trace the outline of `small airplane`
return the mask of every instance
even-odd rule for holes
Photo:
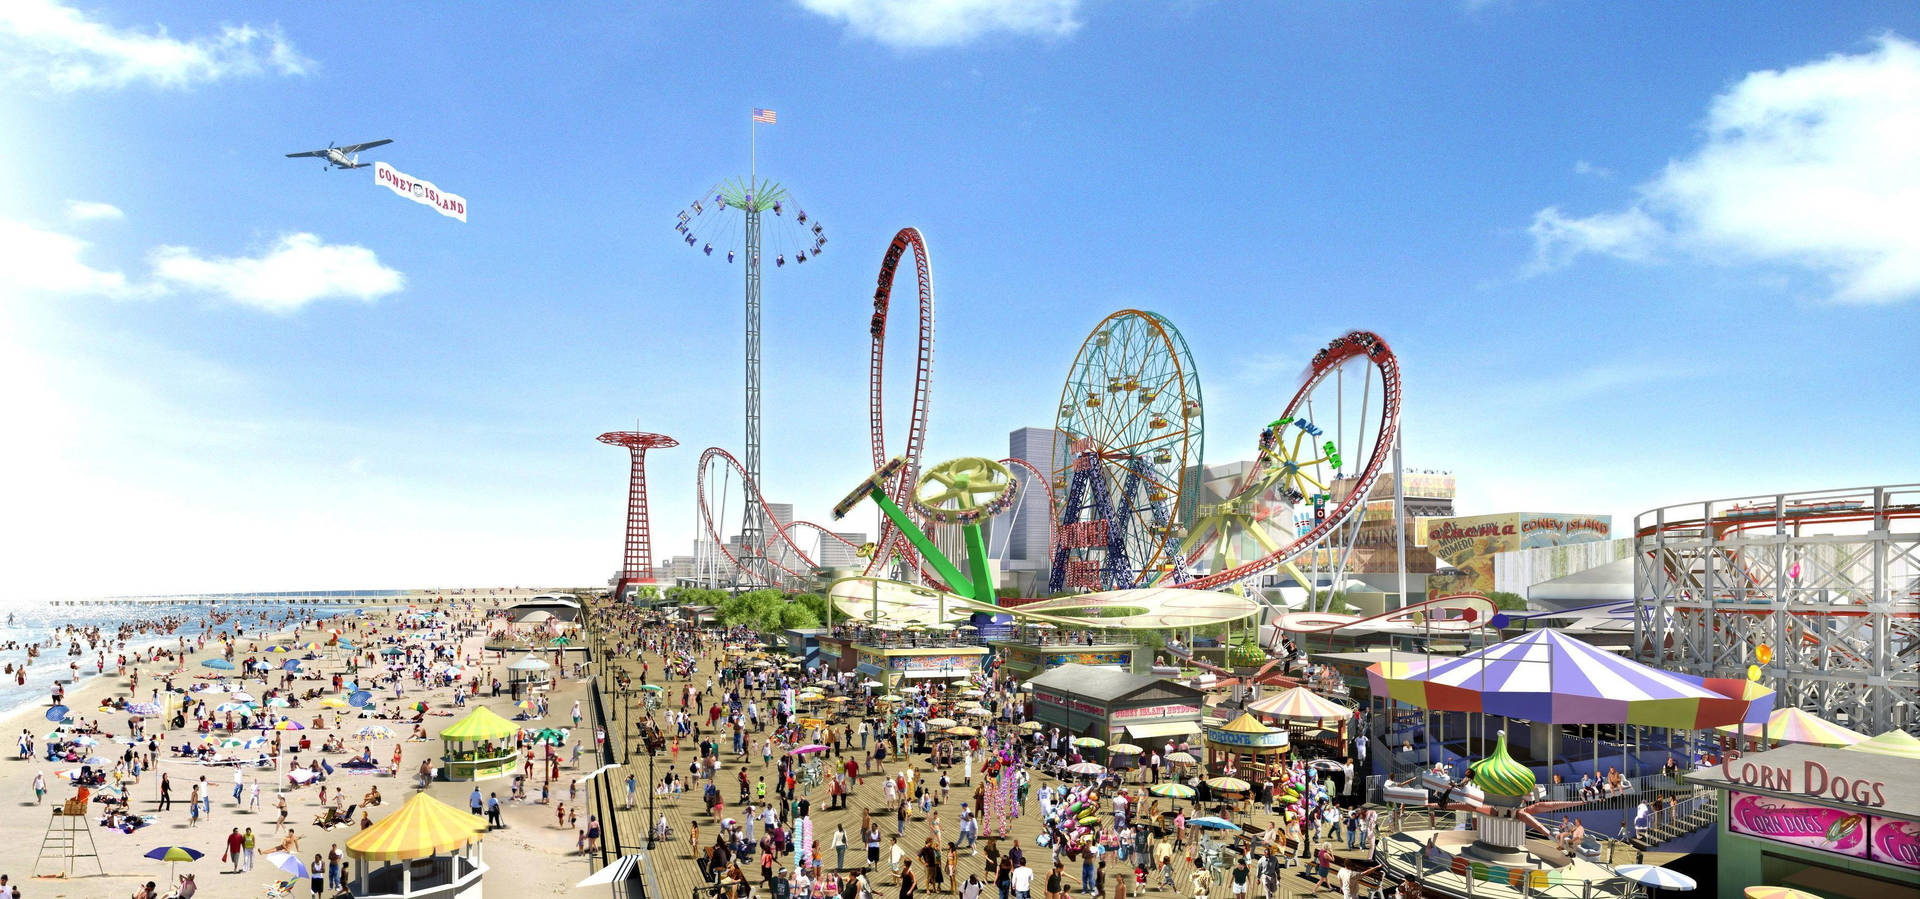
[[[390,138],[370,142],[338,146],[330,144],[328,148],[287,154],[287,158],[316,157],[327,160],[326,169],[338,168],[349,169],[364,167],[370,163],[359,163],[356,156],[360,151],[393,143]]]

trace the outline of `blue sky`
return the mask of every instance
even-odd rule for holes
[[[1209,459],[1244,457],[1316,346],[1355,326],[1389,338],[1405,366],[1408,465],[1455,470],[1464,513],[1523,509],[1615,514],[1704,497],[1915,480],[1912,383],[1920,367],[1920,10],[1910,4],[1300,3],[811,0],[534,7],[107,3],[21,0],[0,11],[0,371],[6,384],[9,580],[25,594],[599,581],[618,564],[625,462],[593,435],[636,425],[682,441],[649,457],[657,554],[687,551],[700,449],[740,446],[740,271],[676,243],[672,216],[711,183],[745,169],[749,109],[776,108],[780,124],[760,130],[760,171],[786,181],[832,237],[825,256],[766,276],[766,492],[816,519],[866,471],[866,327],[874,271],[893,231],[918,225],[934,252],[938,322],[929,457],[1004,453],[1008,429],[1048,423],[1065,371],[1090,327],[1111,310],[1139,306],[1169,315],[1193,346],[1208,400]],[[287,151],[385,137],[397,142],[367,154],[469,198],[466,225]]]

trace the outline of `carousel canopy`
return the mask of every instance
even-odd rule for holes
[[[1749,738],[1788,743],[1799,743],[1830,746],[1849,746],[1868,739],[1866,735],[1833,723],[1794,707],[1773,710],[1765,725],[1747,722],[1721,726],[1716,730]]]
[[[509,670],[520,671],[530,671],[545,670],[551,667],[550,664],[529,654],[508,666]]]
[[[427,857],[463,847],[480,839],[486,828],[485,819],[454,808],[420,791],[391,814],[347,840],[346,851],[358,857],[371,860],[401,860]]]
[[[465,717],[441,731],[440,738],[444,741],[481,741],[491,739],[504,739],[518,733],[519,727],[483,706],[476,706]]]
[[[1541,630],[1415,671],[1403,663],[1381,662],[1367,670],[1372,692],[1421,708],[1438,711],[1475,712],[1549,723],[1621,723],[1694,730],[1763,719],[1771,710],[1774,692],[1745,680],[1697,677],[1653,668],[1595,647],[1552,630]]]
[[[1894,730],[1853,744],[1847,748],[1851,751],[1857,751],[1920,760],[1920,740],[1903,731]]]
[[[1313,721],[1344,720],[1354,713],[1346,707],[1321,697],[1304,687],[1294,687],[1271,697],[1263,698],[1247,705],[1248,710],[1285,719]]]

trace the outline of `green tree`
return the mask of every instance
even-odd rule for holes
[[[1525,611],[1529,609],[1526,599],[1517,594],[1504,591],[1489,591],[1484,595],[1501,610],[1514,611]]]

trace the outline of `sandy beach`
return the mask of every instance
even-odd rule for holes
[[[112,701],[149,702],[168,674],[193,705],[205,699],[215,739],[256,740],[263,745],[216,748],[221,755],[249,760],[283,747],[275,767],[241,767],[240,799],[235,800],[235,766],[204,765],[175,755],[175,748],[204,742],[190,711],[184,728],[154,729],[173,722],[148,715],[144,734],[158,744],[153,765],[124,781],[125,814],[152,821],[128,833],[105,827],[116,777],[93,789],[86,818],[98,858],[51,856],[35,863],[55,810],[79,789],[60,775],[81,765],[44,756],[53,729],[46,701],[0,720],[10,738],[0,765],[0,795],[11,809],[0,853],[0,869],[25,897],[122,897],[153,881],[165,896],[170,872],[195,874],[199,897],[257,897],[287,878],[265,858],[293,832],[302,861],[344,843],[361,829],[362,812],[375,823],[415,793],[422,761],[439,765],[440,731],[480,704],[509,719],[520,713],[508,691],[508,664],[522,653],[487,651],[488,614],[505,604],[490,598],[418,606],[442,612],[438,629],[399,629],[404,610],[373,610],[266,638],[251,635],[233,644],[235,663],[256,656],[275,668],[244,680],[200,664],[223,654],[217,640],[179,662],[163,659],[83,681],[67,694],[72,727],[97,726],[91,751],[110,772],[129,750],[145,758],[149,743],[129,744],[132,715],[105,707]],[[500,795],[503,826],[485,835],[486,889],[492,895],[563,894],[591,870],[576,846],[590,814],[587,788],[577,787],[577,817],[570,826],[555,815],[560,805],[576,810],[568,795],[575,779],[598,767],[590,723],[574,729],[570,710],[585,694],[585,683],[571,676],[585,653],[547,651],[541,657],[556,664],[547,715],[523,726],[571,729],[546,805],[538,801],[547,771],[537,764],[526,785],[527,802],[509,800],[512,778],[482,781],[481,791]],[[298,705],[259,710],[300,723],[301,730],[224,729],[228,715],[211,711],[232,696],[205,687],[227,684],[263,704],[276,688]],[[316,825],[323,787],[339,809],[359,805],[373,788],[381,795],[378,807],[354,809],[351,821],[326,830]],[[333,688],[336,674],[375,693],[366,709],[322,706],[321,699],[342,696]],[[250,871],[221,860],[231,830],[252,830],[256,847]],[[474,783],[435,781],[425,788],[436,799],[465,810]],[[415,678],[457,662],[464,671],[455,683],[479,689],[456,706],[454,686]],[[151,849],[181,845],[205,853],[201,860],[171,864],[144,857]],[[324,781],[295,785],[287,771],[296,760],[302,768],[322,760],[334,770]],[[188,795],[204,776],[211,806],[196,822],[187,810]],[[335,630],[357,646],[358,673],[349,672],[346,649],[326,646]],[[23,730],[34,736],[34,757],[21,760],[16,741]],[[364,754],[377,761],[378,772],[349,769],[342,764]],[[415,738],[414,703],[425,703],[424,739]],[[264,652],[274,642],[299,647],[320,643],[319,651]],[[282,660],[306,656],[288,684]],[[171,782],[171,807],[161,808],[161,775]],[[393,736],[355,736],[366,726],[385,726]],[[46,798],[35,801],[35,774],[45,775]],[[379,650],[411,646],[411,656],[381,656]],[[330,737],[342,741],[342,751],[321,752]],[[287,826],[277,826],[280,799],[285,798]],[[398,698],[391,683],[370,681],[395,676],[402,682]],[[311,895],[303,880],[291,895]],[[502,684],[500,696],[490,696],[495,678]],[[303,737],[311,747],[296,752]]]

